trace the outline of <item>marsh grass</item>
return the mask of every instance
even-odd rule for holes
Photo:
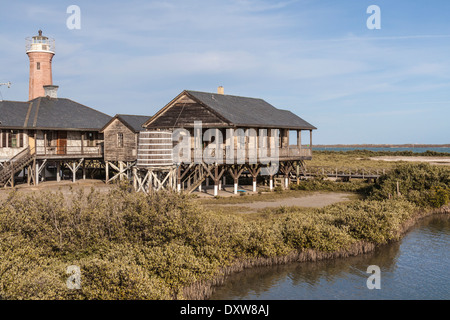
[[[393,187],[393,181],[400,179],[413,190],[425,195],[435,187],[449,188],[448,172],[430,166],[412,167],[399,168],[376,184],[377,190],[372,199],[348,201],[318,209],[291,207],[280,207],[245,216],[230,212],[218,212],[202,207],[198,200],[186,195],[164,191],[148,195],[129,191],[128,186],[118,185],[108,193],[100,193],[93,189],[89,192],[79,191],[67,196],[61,193],[43,192],[26,195],[14,191],[0,205],[0,299],[192,299],[208,297],[214,286],[220,284],[228,274],[253,266],[278,264],[296,261],[313,261],[359,254],[398,239],[414,222],[430,212],[430,203],[419,197],[386,197]],[[82,289],[70,291],[66,286],[68,265],[78,265],[81,270]],[[300,194],[304,191],[287,191]]]

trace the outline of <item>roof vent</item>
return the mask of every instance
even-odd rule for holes
[[[219,86],[217,90],[218,94],[220,94],[224,95],[224,87],[223,86]]]
[[[59,87],[60,86],[52,85],[44,85],[45,96],[52,98],[57,98],[57,91]]]

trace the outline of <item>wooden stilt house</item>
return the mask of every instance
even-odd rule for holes
[[[142,126],[151,116],[134,115],[116,114],[100,131],[104,136],[104,155],[106,174],[106,181],[107,183],[118,178],[121,180],[125,177],[131,178],[132,167],[136,164],[137,157],[138,141],[139,132],[145,130]]]
[[[287,188],[291,173],[300,171],[304,161],[312,159],[312,132],[316,127],[289,111],[278,109],[261,99],[227,95],[223,94],[223,88],[219,87],[218,93],[211,93],[186,90],[182,92],[146,122],[143,125],[149,133],[154,132],[154,143],[150,143],[146,140],[139,141],[137,167],[148,177],[148,171],[153,172],[158,166],[162,158],[166,159],[166,169],[169,164],[177,171],[177,188],[190,192],[197,188],[201,188],[204,181],[212,180],[214,184],[214,194],[217,195],[222,179],[225,175],[234,180],[234,193],[237,193],[239,179],[243,173],[251,176],[253,183],[253,191],[256,191],[257,177],[263,172],[268,178],[271,190],[273,186],[273,176],[281,174],[285,179],[284,184]],[[167,144],[160,137],[163,132],[172,134],[173,144],[173,159],[167,157],[168,153],[161,154],[161,145]],[[302,141],[302,132],[309,132],[309,138],[306,145]],[[177,154],[181,149],[183,156],[181,161]],[[290,137],[296,139],[295,144],[290,143]],[[276,162],[276,166],[271,165]]]
[[[11,101],[0,101],[0,162],[3,164],[0,169],[0,185],[13,184],[15,175],[20,174],[36,184],[45,179],[45,175],[52,171],[57,180],[61,179],[62,168],[70,170],[73,180],[75,180],[78,169],[83,169],[83,177],[85,177],[87,167],[99,167],[103,157],[103,134],[99,131],[112,117],[69,99],[46,96],[36,98],[27,102]]]

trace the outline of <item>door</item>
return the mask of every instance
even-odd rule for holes
[[[29,134],[28,139],[28,144],[30,149],[30,153],[32,154],[35,154],[35,140],[34,135]]]
[[[57,142],[57,153],[58,155],[62,155],[66,154],[67,148],[67,132],[65,131],[58,131]]]

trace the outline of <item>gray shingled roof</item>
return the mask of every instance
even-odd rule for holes
[[[118,114],[117,117],[134,129],[135,132],[137,132],[145,130],[142,126],[146,121],[150,119],[150,116],[132,115],[130,115]]]
[[[287,110],[278,109],[261,99],[211,93],[186,90],[186,92],[219,114],[233,124],[237,126],[273,127],[299,129],[317,129],[317,128],[291,112]]]
[[[28,102],[8,101],[0,101],[0,127],[38,129],[58,129],[85,130],[89,129],[94,130],[99,130],[112,118],[108,115],[68,99],[62,98],[39,97]]]
[[[0,127],[23,127],[26,118],[28,107],[29,109],[30,102],[8,101],[0,101]]]

